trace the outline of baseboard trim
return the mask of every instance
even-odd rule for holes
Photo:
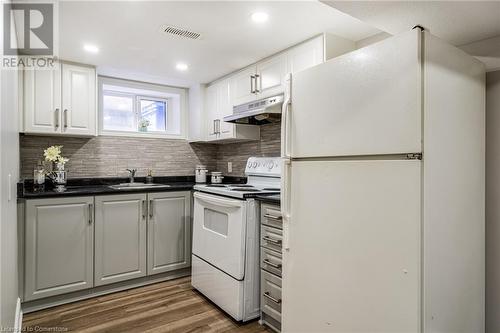
[[[14,332],[21,332],[22,330],[22,324],[23,312],[21,306],[21,300],[18,296],[16,307],[15,317],[14,328]]]

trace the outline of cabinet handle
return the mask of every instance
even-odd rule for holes
[[[68,126],[67,122],[68,118],[67,119],[68,110],[66,109],[64,109],[64,128],[66,129]]]
[[[57,129],[59,126],[60,110],[61,109],[57,108],[55,110],[55,128]]]
[[[213,120],[213,133],[211,133],[215,135],[216,133],[216,120]]]
[[[271,243],[275,244],[280,245],[282,244],[282,240],[275,239],[268,236],[264,236],[263,239]]]
[[[264,259],[263,262],[268,265],[275,268],[280,269],[281,269],[282,265],[280,264],[276,264],[267,259]]]
[[[250,78],[251,88],[251,92],[252,94],[255,93],[254,84],[255,80],[255,76],[253,75],[251,75]]]
[[[92,224],[93,218],[93,205],[94,204],[90,203],[88,205],[88,223],[91,224]]]
[[[255,80],[255,88],[254,93],[260,93],[259,86],[261,86],[257,83],[259,83],[259,79],[260,75],[258,74],[257,74],[254,76]]]
[[[217,119],[217,132],[220,136],[221,132],[221,128],[220,124],[221,120],[219,119]]]
[[[146,213],[147,207],[146,200],[142,200],[142,218],[145,219],[146,217]]]
[[[281,222],[282,218],[281,216],[273,216],[269,214],[265,214],[264,217],[270,219],[276,220],[280,220]]]
[[[281,299],[277,299],[271,296],[269,292],[264,292],[263,296],[267,298],[277,304],[280,304],[281,303]]]
[[[149,217],[152,218],[153,218],[153,200],[149,200]]]

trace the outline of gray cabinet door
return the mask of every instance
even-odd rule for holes
[[[25,248],[25,300],[27,301],[93,287],[93,197],[76,197],[74,198],[66,198],[27,200],[26,205]]]
[[[149,204],[148,241],[148,275],[170,271],[182,268],[189,267],[191,263],[191,241],[190,192],[170,192],[166,193],[152,193],[148,194]]]
[[[124,195],[95,196],[95,285],[98,286],[141,277],[146,275],[146,225],[147,221],[146,208],[146,194],[128,194]]]

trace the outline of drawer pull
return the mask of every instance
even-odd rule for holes
[[[282,240],[275,239],[268,236],[264,236],[263,239],[271,243],[275,244],[280,245],[282,244]]]
[[[265,214],[264,217],[270,219],[277,220],[281,221],[282,219],[282,217],[280,216],[274,216],[267,214]]]
[[[264,292],[263,296],[267,298],[277,304],[281,304],[281,299],[277,299],[271,296],[269,292]]]
[[[276,264],[267,259],[264,259],[263,262],[268,265],[275,268],[280,269],[281,269],[282,265],[280,264]]]

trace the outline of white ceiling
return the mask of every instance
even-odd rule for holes
[[[62,59],[97,65],[100,74],[181,86],[188,86],[194,83],[206,83],[306,39],[325,31],[356,41],[378,33],[378,30],[333,8],[316,1],[267,1],[263,2],[247,1],[177,1],[65,1],[59,3],[59,54]],[[185,28],[202,34],[201,41],[169,36],[158,32],[164,23]],[[264,24],[258,25],[251,21],[250,16],[254,11],[266,11],[269,15],[269,21]],[[100,49],[99,54],[89,54],[82,50],[84,42],[97,45]],[[180,61],[187,63],[190,69],[185,72],[176,71],[175,64]]]
[[[365,22],[383,31],[393,34],[401,33],[410,29],[417,24],[421,25],[433,34],[455,45],[461,45],[500,35],[500,1],[322,1],[325,3]]]
[[[340,1],[322,0],[322,2],[390,34],[396,34],[410,29],[417,24],[421,25],[433,34],[453,44],[462,48],[484,62],[489,70],[500,68],[500,52],[499,39],[491,37],[500,36],[500,1]]]

